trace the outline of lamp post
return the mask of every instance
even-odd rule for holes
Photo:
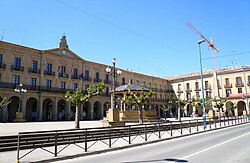
[[[112,61],[113,67],[110,68],[109,65],[106,69],[106,71],[108,74],[109,75],[113,77],[113,86],[112,84],[113,90],[113,100],[111,101],[112,105],[111,103],[111,109],[115,109],[116,107],[116,101],[115,94],[116,82],[116,78],[122,74],[122,71],[118,69],[117,71],[116,68],[116,60],[114,57]]]
[[[204,130],[206,127],[206,112],[205,108],[204,93],[204,86],[203,81],[202,68],[202,64],[201,51],[200,44],[206,41],[204,40],[200,40],[202,41],[198,41],[199,49],[200,64],[200,74],[201,82],[202,90],[201,88],[202,94],[202,105],[203,111],[204,125]]]
[[[21,107],[21,96],[22,94],[27,92],[27,91],[24,87],[23,89],[23,85],[21,82],[17,88],[15,88],[15,92],[18,92],[19,96],[19,103],[18,112],[22,112]]]
[[[249,109],[248,96],[247,85],[246,81],[245,68],[246,67],[242,66],[244,77],[245,88],[246,96],[246,110],[247,116],[249,113]],[[244,95],[243,96],[244,98]]]

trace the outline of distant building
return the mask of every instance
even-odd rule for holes
[[[220,111],[225,115],[230,114],[234,116],[238,116],[243,115],[243,111],[247,109],[247,100],[249,107],[249,102],[248,98],[250,97],[250,88],[249,90],[250,82],[250,66],[238,67],[234,67],[218,69],[214,71],[212,70],[203,72],[204,92],[205,98],[208,97],[212,99],[217,98],[226,98],[227,102],[225,103],[224,110]],[[179,95],[181,99],[185,100],[189,100],[193,98],[196,99],[201,99],[202,95],[201,88],[201,84],[200,73],[189,73],[191,74],[177,75],[179,76],[170,77],[166,78],[171,86],[174,90],[176,95]],[[191,104],[186,104],[184,112],[186,116],[190,116],[194,113],[202,117],[203,110],[200,106],[192,108]],[[238,108],[234,109],[230,109],[233,103]],[[216,111],[214,112],[218,114],[218,110],[213,109]],[[210,103],[213,105],[213,102]]]

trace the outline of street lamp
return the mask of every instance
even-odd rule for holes
[[[204,93],[204,86],[203,81],[202,68],[202,64],[201,51],[200,44],[206,41],[204,40],[200,40],[199,42],[198,40],[199,50],[200,64],[200,74],[201,82],[202,90],[201,88],[202,94],[202,105],[203,111],[204,125],[204,130],[206,127],[206,112],[205,108]]]
[[[248,96],[247,85],[246,81],[245,68],[246,67],[242,66],[244,77],[245,88],[246,96],[246,108],[247,116],[249,113],[249,109]],[[244,95],[243,96],[244,98]]]
[[[112,84],[113,90],[113,100],[111,101],[112,105],[111,103],[111,109],[115,109],[116,107],[115,91],[116,85],[116,78],[122,74],[122,71],[118,69],[117,71],[115,66],[116,64],[116,60],[114,57],[112,61],[113,67],[110,68],[109,65],[106,69],[106,71],[108,74],[109,75],[113,77],[113,86]]]
[[[21,109],[21,96],[22,94],[27,92],[27,91],[24,87],[23,89],[23,85],[21,82],[17,88],[15,88],[15,92],[18,92],[19,96],[19,105],[18,112],[19,112],[23,111]]]

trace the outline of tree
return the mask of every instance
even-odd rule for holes
[[[191,99],[187,99],[186,104],[189,104],[192,110],[192,115],[193,113],[193,107],[196,105],[197,101],[193,96]]]
[[[68,91],[65,95],[66,100],[70,102],[76,106],[75,121],[75,128],[78,129],[80,128],[80,118],[79,109],[80,109],[82,104],[84,104],[89,101],[92,97],[102,95],[100,94],[104,92],[104,88],[105,86],[103,82],[101,82],[96,85],[97,86],[91,85],[91,86],[87,88],[87,93],[83,93],[82,91],[77,88],[72,94]]]
[[[181,99],[180,96],[180,94],[179,94],[177,99],[176,102],[176,103],[178,107],[178,120],[181,121],[181,111],[184,107],[186,105],[186,101]]]
[[[166,112],[170,110],[173,106],[174,103],[173,94],[172,92],[168,92],[167,95],[167,103],[162,105],[161,104],[161,108],[164,112],[164,117],[166,122],[166,116],[167,118],[166,113]]]
[[[224,98],[216,98],[216,96],[213,100],[214,103],[215,101],[214,107],[218,109],[219,113],[219,117],[221,117],[221,109],[222,109],[224,105],[227,100]]]
[[[229,116],[233,116],[232,111],[235,111],[233,110],[237,109],[238,106],[236,106],[238,105],[232,102],[228,102],[226,105],[226,109],[230,110],[229,115]]]
[[[11,100],[9,101],[8,102],[6,97],[4,97],[0,103],[0,108],[1,108],[7,105],[11,102]]]
[[[138,109],[138,114],[139,124],[143,124],[143,121],[142,108],[144,105],[148,105],[150,104],[150,100],[151,98],[155,93],[154,89],[155,88],[151,87],[149,92],[143,90],[143,86],[142,89],[140,92],[134,92],[129,89],[131,88],[128,88],[128,91],[125,98],[126,100],[126,104],[130,104],[133,103]]]

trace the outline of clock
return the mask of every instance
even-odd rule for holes
[[[61,53],[63,56],[67,55],[67,51],[63,50],[62,49]]]

